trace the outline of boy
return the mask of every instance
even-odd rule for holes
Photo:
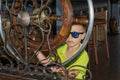
[[[65,44],[62,46],[61,46],[57,49],[57,53],[61,61],[61,63],[65,62],[66,61],[74,55],[78,50],[81,45],[81,42],[84,38],[86,34],[86,30],[85,30],[84,26],[78,23],[73,23],[72,26],[71,31],[67,39]],[[76,76],[75,78],[78,79],[82,79],[86,72],[86,70],[82,68],[77,66],[72,68],[72,70],[68,68],[72,67],[70,66],[78,65],[82,66],[87,67],[87,66],[89,59],[89,58],[87,53],[84,49],[80,55],[79,55],[75,61],[76,62],[71,63],[70,65],[65,68],[70,70],[68,72],[71,77],[73,73],[75,77]],[[46,65],[50,64],[51,61],[50,58],[46,59],[46,57],[42,54],[43,53],[39,51],[38,50],[37,55],[38,58],[45,67]],[[52,68],[51,67],[52,71],[56,71],[57,72],[61,70],[61,69]],[[46,60],[43,60],[44,59]]]

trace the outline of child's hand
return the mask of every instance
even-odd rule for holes
[[[57,67],[51,67],[52,72],[63,72],[64,71],[63,68]]]
[[[74,77],[80,72],[77,70],[69,70],[69,72],[68,73],[70,77]]]

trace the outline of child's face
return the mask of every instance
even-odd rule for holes
[[[69,36],[66,41],[66,42],[70,48],[70,45],[72,47],[80,44],[81,40],[84,39],[85,35],[86,35],[85,30],[82,25],[73,25],[71,29],[70,35]]]

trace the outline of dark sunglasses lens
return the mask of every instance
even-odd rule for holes
[[[74,38],[78,38],[79,37],[79,33],[77,32],[71,32],[72,37]]]

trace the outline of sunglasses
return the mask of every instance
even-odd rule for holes
[[[70,32],[71,36],[74,38],[78,38],[80,34],[83,34],[85,32]]]

